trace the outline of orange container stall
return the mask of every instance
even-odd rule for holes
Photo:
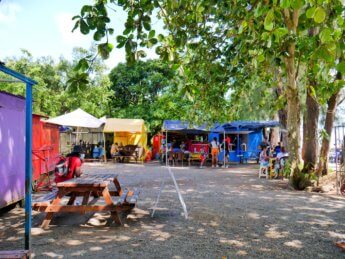
[[[32,151],[33,155],[32,157],[33,171],[33,186],[34,190],[50,189],[51,185],[49,177],[49,172],[53,171],[57,162],[58,162],[60,158],[59,147],[59,126],[57,125],[46,123],[40,119],[45,118],[45,116],[34,114],[33,117],[33,147]]]

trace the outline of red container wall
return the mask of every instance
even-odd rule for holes
[[[48,172],[54,170],[55,165],[59,158],[59,127],[56,125],[45,123],[41,120],[41,116],[37,115],[33,115],[33,157],[32,155],[33,163],[33,180],[35,181],[39,179],[40,175]]]
[[[41,154],[40,149],[42,141],[41,142],[42,125],[40,121],[41,116],[35,115],[33,115],[32,125],[33,129],[32,132],[33,136],[32,141],[32,148],[33,152],[32,156],[33,176],[33,181],[39,180],[38,179],[41,173],[41,157],[40,159]]]

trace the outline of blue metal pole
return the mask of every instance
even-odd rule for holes
[[[32,203],[31,199],[32,187],[32,87],[33,85],[27,82],[26,87],[26,118],[25,151],[25,249],[30,251],[31,247],[31,229],[32,221],[31,217],[32,213]]]

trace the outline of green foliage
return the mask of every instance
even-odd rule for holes
[[[65,59],[61,58],[58,63],[54,62],[51,57],[42,57],[35,60],[30,53],[24,50],[22,56],[18,58],[8,58],[4,60],[7,66],[37,81],[39,83],[33,87],[33,112],[39,114],[51,116],[57,116],[80,107],[86,111],[98,117],[105,115],[108,110],[108,99],[112,92],[109,88],[110,83],[107,77],[101,74],[105,71],[105,67],[99,60],[95,61],[93,67],[95,75],[91,78],[85,73],[80,73],[73,69],[76,65],[85,67],[88,63],[79,58],[91,54],[83,49],[74,49],[74,61],[70,62]],[[25,96],[25,85],[18,83],[0,83],[0,89],[15,94]],[[74,77],[79,79],[74,81]]]

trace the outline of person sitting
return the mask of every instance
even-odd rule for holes
[[[80,177],[82,174],[81,168],[85,154],[81,146],[80,145],[76,145],[75,147],[74,145],[72,152],[66,156],[66,163],[68,167],[67,172],[67,174],[63,175],[61,175],[57,173],[55,173],[55,182],[57,183],[61,182],[66,181],[75,177]]]
[[[111,151],[110,152],[112,157],[117,156],[115,155],[119,155],[119,148],[118,143],[113,143],[111,147]]]
[[[284,158],[288,157],[288,153],[286,152],[284,147],[281,147],[281,151],[277,154],[275,164],[275,174],[274,178],[276,179],[277,177],[278,179],[279,171],[284,169],[285,163],[285,162]]]
[[[202,147],[200,150],[200,161],[201,159],[200,164],[200,168],[203,168],[203,166],[206,160],[207,156],[207,155]]]
[[[267,146],[263,146],[263,148],[261,152],[260,153],[259,160],[261,168],[267,168],[269,165],[269,156],[267,154]],[[268,173],[267,171],[266,169],[266,173]]]
[[[281,146],[279,141],[278,144],[275,146],[274,151],[275,156],[277,156],[277,153],[278,155],[281,151]]]

